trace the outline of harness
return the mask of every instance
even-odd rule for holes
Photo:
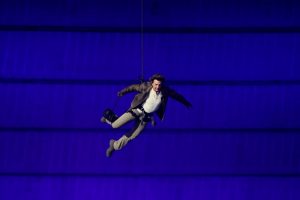
[[[138,106],[140,107],[135,108],[141,110],[142,112],[142,114],[141,115],[137,115],[132,109],[128,111],[130,113],[137,119],[143,122],[148,122],[152,121],[152,118],[153,114],[151,113],[147,113],[142,106]]]

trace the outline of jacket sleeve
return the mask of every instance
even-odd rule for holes
[[[184,105],[189,108],[193,106],[192,105],[185,97],[174,90],[170,88],[167,88],[168,94],[168,96],[183,104]]]
[[[143,85],[145,84],[135,84],[131,85],[125,88],[118,92],[118,96],[122,96],[128,93],[133,92],[141,92],[145,86]]]

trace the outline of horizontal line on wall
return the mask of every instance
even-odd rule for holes
[[[50,79],[44,78],[46,79],[38,78],[8,78],[0,77],[0,84],[44,84],[49,85],[53,84],[58,85],[125,85],[138,83],[142,82],[139,80],[107,80],[85,79]],[[300,85],[300,80],[167,80],[167,85],[173,85],[196,86],[263,86],[284,85]]]
[[[90,177],[95,178],[99,177],[116,178],[158,178],[156,177],[165,178],[202,178],[200,177],[207,178],[242,178],[247,177],[252,178],[250,177],[261,178],[300,178],[300,173],[92,173],[88,172],[84,173],[76,173],[64,172],[58,173],[44,172],[46,173],[40,172],[0,172],[0,176],[19,177]]]
[[[175,34],[179,33],[188,34],[224,33],[226,34],[237,33],[300,33],[300,26],[273,26],[265,27],[267,26],[237,27],[228,26],[226,27],[144,27],[143,32],[146,33],[156,33]],[[141,33],[141,27],[120,27],[115,26],[111,27],[89,26],[72,26],[42,25],[0,25],[0,31],[34,31],[57,32],[88,32],[111,33]]]
[[[209,132],[214,133],[219,133],[223,134],[228,133],[265,133],[274,134],[279,133],[277,134],[294,133],[300,133],[300,128],[163,128],[149,127],[143,132],[152,134],[155,133],[163,134],[161,133],[171,134],[176,133],[182,134],[183,132],[190,133],[205,133]],[[0,127],[0,134],[4,132],[51,132],[56,133],[54,132],[61,133],[61,132],[70,133],[80,132],[87,133],[97,133],[95,134],[120,131],[127,131],[130,129],[121,128],[117,129],[107,128],[67,128],[45,127]]]
[[[0,85],[1,83],[18,84],[46,84],[65,85],[117,85],[130,84],[139,83],[139,80],[134,81],[130,80],[106,80],[86,79],[57,79],[53,78],[49,79],[45,78],[1,78],[0,76]]]

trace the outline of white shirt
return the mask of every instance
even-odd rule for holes
[[[158,94],[152,89],[151,90],[149,96],[143,105],[143,107],[145,111],[145,112],[149,113],[153,113],[154,112],[158,109],[161,102],[162,95],[160,91]]]

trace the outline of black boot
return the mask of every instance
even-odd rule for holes
[[[111,139],[109,143],[109,147],[106,151],[106,155],[107,157],[111,157],[112,154],[115,150],[113,145],[114,145],[115,140]]]
[[[117,120],[118,118],[118,117],[112,110],[108,108],[109,109],[105,109],[105,111],[103,113],[103,117],[101,118],[101,122],[105,122],[109,124],[110,124]]]

